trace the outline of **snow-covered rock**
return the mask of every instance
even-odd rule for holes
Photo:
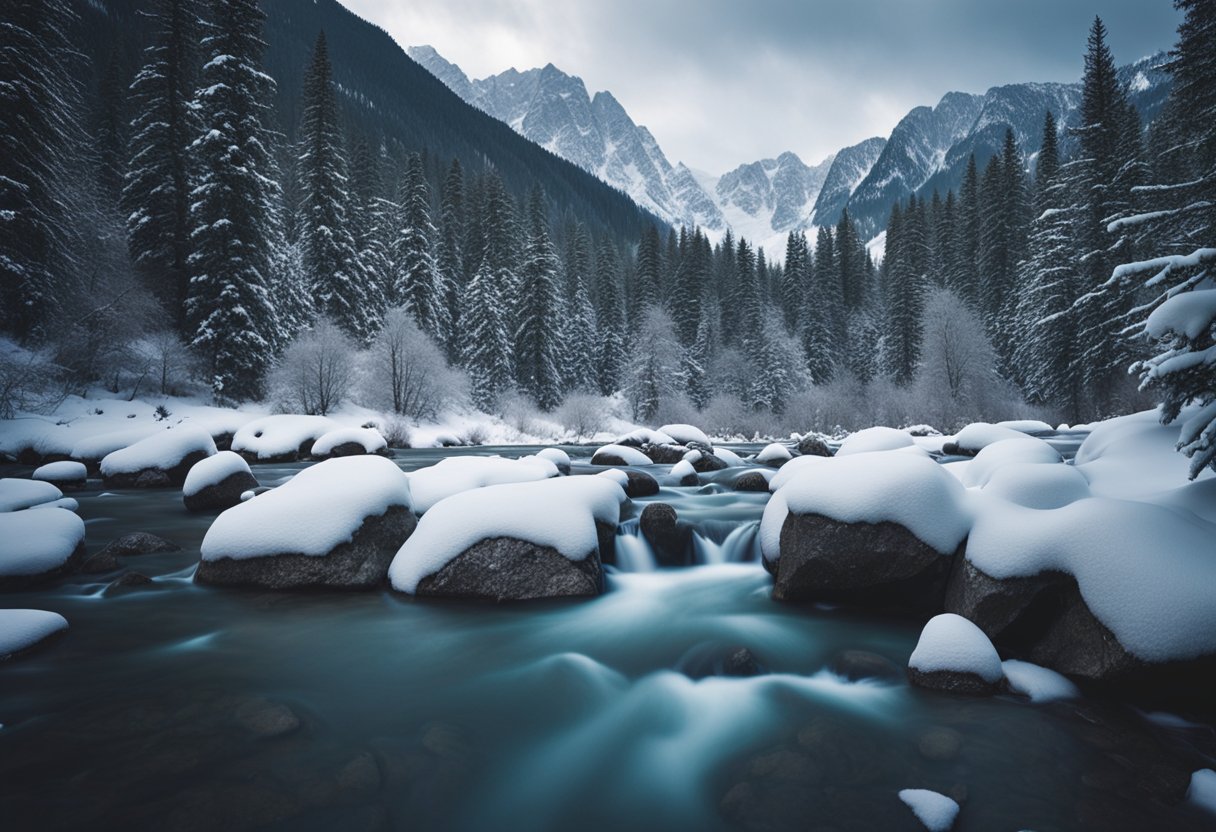
[[[196,463],[187,474],[182,490],[185,507],[190,511],[222,510],[236,505],[241,502],[241,493],[258,487],[258,483],[244,458],[232,451],[222,451]]]
[[[410,510],[410,482],[404,473],[388,459],[372,455],[331,459],[305,469],[283,485],[225,511],[217,517],[201,543],[201,562],[194,578],[201,583],[289,588],[316,586],[365,588],[382,583],[394,554],[411,533],[416,522]]]
[[[1035,434],[1050,433],[1055,430],[1052,426],[1045,422],[1038,420],[1007,420],[996,423],[997,426],[1006,428],[1027,434]]]
[[[534,456],[511,460],[504,457],[456,456],[444,459],[435,465],[420,469],[409,474],[413,507],[416,513],[423,514],[440,501],[460,492],[501,484],[535,481],[559,476],[558,468],[550,459]]]
[[[1026,438],[1026,433],[1006,427],[987,423],[973,423],[963,428],[953,439],[945,443],[942,449],[944,453],[955,455],[975,456],[984,448],[1002,440]]]
[[[924,789],[903,789],[898,793],[899,799],[910,808],[917,818],[929,832],[950,832],[960,810],[959,804],[951,798],[936,792]]]
[[[68,627],[68,621],[61,615],[49,611],[26,609],[0,609],[0,661],[7,660],[33,649],[52,637],[64,632]]]
[[[693,449],[686,452],[683,459],[691,464],[697,473],[709,473],[728,468],[728,464],[715,454],[699,449]]]
[[[674,438],[662,432],[643,428],[639,428],[617,438],[613,444],[636,448],[646,445],[673,445],[678,444]]]
[[[1078,697],[1080,693],[1076,685],[1059,673],[1032,663],[1016,660],[1005,660],[1002,665],[1006,681],[1010,689],[1026,696],[1033,702],[1041,703]]]
[[[964,464],[962,481],[969,487],[984,486],[995,472],[1006,466],[1014,463],[1057,464],[1063,461],[1059,453],[1043,440],[1027,436],[1018,437],[1001,440],[983,447],[970,462]]]
[[[375,428],[348,427],[335,429],[322,434],[314,443],[311,450],[311,456],[318,458],[325,458],[379,453],[387,449],[387,441]]]
[[[81,439],[71,447],[70,454],[72,459],[90,465],[96,465],[109,454],[127,447],[160,432],[163,428],[147,425],[142,425],[138,427],[105,432]]]
[[[61,490],[55,485],[49,482],[16,478],[1,478],[0,483],[0,512],[11,512],[55,502],[63,497]]]
[[[848,436],[842,443],[837,451],[836,456],[844,456],[856,454],[892,450],[914,446],[913,437],[905,431],[881,426],[876,426],[859,431]]]
[[[955,614],[945,613],[933,617],[924,627],[917,644],[909,659],[908,672],[910,682],[921,687],[967,694],[988,694],[996,692],[1004,674],[1000,657],[991,642],[981,629],[967,619]]]
[[[756,456],[754,461],[759,464],[766,465],[772,467],[780,467],[793,458],[793,456],[788,448],[784,445],[780,443],[771,443],[761,450]]]
[[[799,455],[828,457],[833,456],[833,452],[828,444],[823,437],[811,434],[798,438],[797,450]]]
[[[259,418],[245,424],[233,436],[231,450],[260,462],[292,461],[309,456],[317,439],[339,427],[334,421],[325,416],[293,415],[281,414]]]
[[[618,444],[611,444],[599,448],[592,457],[591,465],[638,466],[647,466],[653,464],[651,458],[641,451],[634,447]]]
[[[772,473],[761,469],[752,469],[742,473],[733,480],[732,486],[736,491],[761,493],[768,492]]]
[[[991,473],[983,489],[985,495],[998,497],[1028,508],[1041,509],[1056,509],[1091,496],[1089,484],[1085,477],[1076,467],[1069,465],[1049,465],[1021,462],[1016,462],[1004,466]]]
[[[33,472],[31,476],[33,480],[52,483],[61,488],[81,488],[85,486],[87,478],[87,468],[83,463],[72,461],[59,461],[42,465]]]
[[[568,454],[559,448],[546,448],[537,452],[535,456],[549,461],[555,465],[560,473],[567,476],[571,470],[571,460]]]
[[[44,583],[71,572],[84,560],[85,552],[84,542],[85,530],[84,522],[75,514],[66,510],[54,508],[34,511],[17,511],[0,513],[0,591],[23,589]]]
[[[699,482],[696,471],[692,463],[686,459],[682,459],[671,468],[670,476],[678,485],[687,487],[696,486]]]
[[[608,478],[622,486],[627,497],[633,499],[657,495],[661,489],[657,480],[649,474],[632,468],[611,468],[596,474],[596,476]]]
[[[720,447],[715,447],[713,452],[715,456],[729,467],[739,467],[744,465],[743,460],[735,453],[727,449]]]
[[[1193,772],[1186,795],[1188,802],[1202,810],[1216,816],[1216,770],[1210,769],[1201,769]]]
[[[218,453],[210,433],[199,428],[179,427],[156,433],[127,447],[109,454],[101,460],[100,469],[107,488],[142,486],[141,476],[149,472],[161,472],[173,485],[182,483],[191,467],[200,460]]]
[[[612,546],[624,492],[614,480],[594,475],[508,484],[461,492],[436,504],[422,518],[415,533],[401,546],[388,572],[394,589],[416,595],[471,598],[500,601],[599,594],[602,583],[601,552]]]
[[[672,439],[674,444],[687,446],[693,444],[698,444],[708,448],[713,446],[709,438],[700,428],[686,424],[670,424],[659,427],[658,433],[664,434]]]

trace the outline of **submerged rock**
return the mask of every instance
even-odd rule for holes
[[[130,533],[112,541],[101,550],[97,556],[122,557],[159,553],[180,551],[180,546],[157,535],[145,532]]]
[[[707,643],[693,647],[684,654],[676,664],[676,670],[694,680],[709,677],[734,677],[739,678],[759,676],[769,672],[748,647],[712,643]]]
[[[828,667],[831,671],[851,681],[857,681],[863,679],[879,679],[885,681],[893,681],[901,678],[904,674],[902,670],[895,662],[875,653],[862,650],[846,650],[836,656]]]
[[[153,580],[149,577],[141,573],[135,572],[127,572],[110,583],[105,589],[103,594],[107,596],[118,594],[126,590],[149,586],[153,584]]]

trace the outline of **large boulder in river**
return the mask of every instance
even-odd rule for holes
[[[388,572],[393,588],[412,595],[502,602],[598,595],[602,590],[602,561],[612,561],[612,548],[624,492],[617,479],[597,475],[498,485],[459,493],[437,503],[423,516],[415,533],[401,546]]]
[[[101,460],[100,469],[106,488],[151,488],[182,484],[194,463],[218,453],[209,432],[193,427],[177,427],[160,431],[125,448],[110,453]]]
[[[56,613],[42,610],[20,609],[2,609],[0,613],[0,661],[6,661],[21,656],[34,650],[56,637],[62,635],[68,628],[68,621]]]
[[[365,427],[347,427],[329,431],[315,440],[310,451],[312,457],[321,459],[379,453],[387,454],[387,442],[380,432],[373,428]]]
[[[909,660],[908,669],[909,681],[915,685],[936,690],[975,695],[993,694],[999,690],[1004,674],[999,654],[983,631],[970,621],[956,614],[946,613],[935,616],[927,623]]]
[[[831,448],[822,438],[814,435],[808,435],[801,438],[798,443],[797,448],[799,454],[805,456],[812,456],[829,457],[833,455]]]
[[[691,464],[696,472],[700,474],[709,473],[725,469],[729,466],[726,461],[720,458],[711,451],[700,449],[690,449],[683,459]]]
[[[408,478],[394,463],[377,455],[329,459],[301,472],[286,484],[220,513],[205,536],[195,581],[208,584],[254,586],[275,589],[318,587],[341,588],[373,588],[383,582],[395,552],[409,537],[417,523],[411,510]]]
[[[648,466],[654,463],[641,449],[617,444],[600,447],[593,455],[591,461],[591,465],[612,466]]]
[[[259,484],[244,458],[232,451],[222,451],[197,463],[190,469],[182,489],[184,504],[187,510],[194,512],[213,510],[223,510],[239,504],[243,493],[258,488]]]
[[[58,461],[43,465],[34,471],[31,476],[33,480],[51,483],[63,490],[72,490],[85,488],[87,479],[87,468],[83,463],[74,461]]]
[[[658,563],[664,566],[682,566],[688,564],[692,534],[692,527],[680,521],[674,508],[666,503],[650,503],[643,509],[639,523],[640,532],[651,545]]]
[[[670,465],[682,461],[688,452],[687,447],[669,444],[647,444],[641,446],[641,450],[653,463]]]
[[[85,558],[85,527],[83,521],[73,512],[58,507],[45,507],[0,513],[0,591],[20,590],[39,586],[75,571]]]

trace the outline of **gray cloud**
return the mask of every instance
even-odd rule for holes
[[[1080,76],[1087,32],[1094,14],[1104,17],[1117,61],[1126,62],[1171,46],[1179,17],[1168,0],[751,0],[746,4],[732,0],[559,0],[342,0],[353,11],[385,28],[403,45],[430,44],[473,77],[483,77],[513,66],[522,69],[551,63],[584,79],[590,91],[609,89],[637,121],[649,127],[671,159],[718,174],[742,162],[793,150],[812,164],[841,147],[888,131],[914,105],[933,104],[948,90],[981,92],[991,86],[1020,81],[1070,81]]]

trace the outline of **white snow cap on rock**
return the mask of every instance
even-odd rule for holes
[[[835,456],[893,450],[914,445],[913,437],[908,432],[888,427],[876,426],[850,434],[842,443]]]
[[[68,621],[61,615],[49,611],[26,609],[0,609],[0,660],[33,646],[56,633],[68,628]]]
[[[708,436],[700,429],[694,426],[686,424],[669,424],[659,428],[658,433],[668,435],[676,444],[685,445],[694,442],[712,446]]]
[[[495,456],[455,456],[444,459],[435,465],[420,469],[408,474],[415,513],[423,514],[442,500],[460,492],[501,484],[535,481],[558,476],[559,472],[555,464],[548,459],[534,456],[517,459],[511,459]]]
[[[405,474],[388,459],[374,455],[337,458],[318,463],[302,471],[282,486],[261,494],[221,513],[212,524],[201,545],[202,560],[226,558],[241,559],[280,554],[325,555],[342,543],[349,542],[368,517],[382,515],[392,506],[410,507],[410,483]]]
[[[1026,433],[1004,426],[981,422],[967,425],[953,439],[954,443],[964,452],[975,454],[987,446],[1006,439],[1025,438]]]
[[[294,415],[281,414],[263,417],[249,422],[235,432],[230,449],[236,452],[250,453],[261,459],[265,459],[294,453],[306,442],[313,442],[339,425],[325,416]]]
[[[738,467],[744,465],[743,460],[735,453],[727,449],[719,447],[714,447],[714,455],[729,467]]]
[[[316,456],[327,456],[337,447],[344,444],[352,443],[361,445],[366,453],[370,454],[379,452],[387,447],[387,442],[379,432],[373,428],[352,427],[329,430],[314,441],[311,453]]]
[[[18,478],[1,478],[0,483],[0,512],[12,512],[56,501],[64,496],[59,488],[48,482]]]
[[[682,459],[673,465],[670,472],[671,476],[679,480],[682,480],[690,475],[696,477],[696,472],[692,462],[686,459]]]
[[[100,469],[104,477],[120,474],[133,474],[151,468],[170,470],[190,454],[200,452],[209,457],[218,452],[211,436],[201,428],[189,427],[179,427],[158,432],[127,447],[109,454],[101,460]]]
[[[33,480],[53,483],[58,482],[77,482],[87,478],[87,467],[82,463],[74,461],[60,461],[46,464],[41,466],[34,471],[31,476]]]
[[[1055,429],[1048,423],[1038,420],[1022,419],[1024,420],[1007,420],[996,423],[998,427],[1003,427],[1020,432],[1028,434],[1043,433],[1051,432]]]
[[[619,522],[620,504],[626,499],[622,488],[609,477],[591,476],[559,478],[534,482],[499,485],[459,493],[436,504],[421,519],[417,528],[397,553],[389,569],[389,578],[397,591],[413,593],[422,579],[443,569],[449,562],[480,541],[500,537],[520,539],[544,547],[551,547],[570,560],[579,561],[598,550],[596,521],[614,525]]]
[[[564,451],[559,448],[550,447],[542,449],[535,454],[536,457],[550,461],[560,470],[563,468],[569,469],[571,462],[569,455]]]
[[[1014,438],[1004,439],[983,447],[974,458],[964,468],[963,481],[966,486],[984,486],[996,470],[1012,463],[1055,464],[1064,461],[1059,453],[1041,439],[1023,435],[1019,435]]]
[[[644,428],[639,428],[617,438],[614,444],[678,444],[673,437],[665,433]]]
[[[249,466],[242,456],[232,451],[221,451],[193,465],[186,476],[182,491],[184,496],[193,496],[207,487],[216,485],[236,473],[251,473]]]
[[[1031,701],[1040,703],[1079,697],[1080,693],[1076,685],[1059,673],[1032,663],[1015,660],[1005,660],[1002,665],[1006,680],[1013,690],[1029,697]]]
[[[959,804],[950,798],[934,791],[922,789],[904,789],[898,793],[900,800],[908,806],[924,826],[931,832],[947,832],[951,829],[960,810]]]
[[[619,458],[628,466],[645,466],[652,465],[653,461],[645,454],[636,448],[617,444],[611,444],[599,448],[592,457],[593,459],[601,454],[610,454]]]
[[[790,460],[793,456],[790,451],[785,445],[778,443],[771,443],[761,450],[756,456],[755,461],[762,464],[768,464],[785,460]]]
[[[75,460],[100,460],[112,452],[125,448],[141,440],[158,433],[164,428],[145,425],[140,427],[107,432],[82,439],[73,446],[69,455]]]
[[[925,673],[944,671],[975,674],[990,684],[999,681],[1003,675],[1001,659],[989,639],[979,627],[964,617],[951,613],[945,613],[936,616],[927,622],[909,659],[909,667]]]
[[[0,513],[0,576],[20,576],[35,575],[56,569],[66,563],[85,537],[85,526],[80,517],[70,511],[57,508],[43,510]]]

